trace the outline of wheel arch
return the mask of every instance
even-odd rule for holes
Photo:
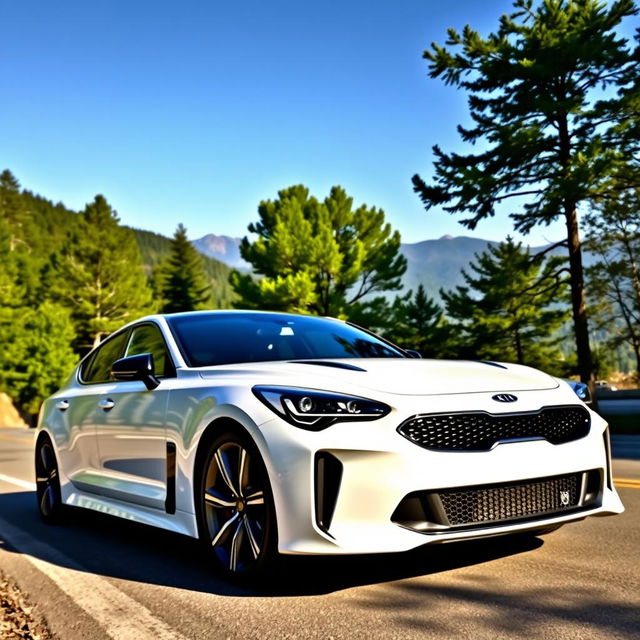
[[[52,436],[46,429],[42,428],[38,433],[36,437],[34,445],[35,445],[35,447],[39,446],[42,440],[46,438],[53,442],[53,440]]]
[[[49,432],[46,428],[41,428],[37,434],[34,443],[34,447],[33,451],[34,459],[37,454],[38,449],[41,444],[45,439],[49,441],[53,449],[59,468],[60,464],[60,458],[56,442],[53,434]]]
[[[198,483],[199,483],[200,475],[203,471],[203,464],[208,448],[212,441],[220,434],[227,431],[239,434],[250,439],[258,449],[262,455],[261,449],[256,439],[249,429],[235,418],[228,416],[220,416],[211,421],[203,430],[197,442],[196,449],[192,471],[194,500],[195,500]]]
[[[201,481],[201,474],[204,473],[206,455],[212,442],[222,433],[233,433],[250,441],[260,456],[261,462],[264,468],[268,485],[267,490],[270,494],[275,517],[274,523],[276,544],[278,540],[278,509],[274,494],[274,485],[271,475],[270,466],[265,458],[266,444],[262,435],[256,427],[254,431],[232,416],[219,416],[210,422],[202,431],[197,443],[192,470],[192,481],[191,486],[194,511],[197,523],[200,519],[198,512],[198,494]]]
[[[240,416],[224,415],[218,416],[209,422],[199,435],[190,471],[191,475],[191,497],[193,501],[194,514],[197,514],[197,495],[200,479],[200,475],[203,471],[205,457],[210,443],[220,434],[227,431],[248,439],[258,451],[266,471],[272,496],[274,489],[271,466],[267,459],[268,446],[261,432],[255,425],[249,426],[241,419],[244,415]]]

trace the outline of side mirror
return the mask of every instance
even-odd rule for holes
[[[405,353],[406,353],[410,356],[408,357],[420,359],[423,357],[419,351],[412,349],[405,349]]]
[[[149,352],[137,355],[131,356],[119,359],[112,364],[111,371],[112,376],[117,380],[125,381],[130,380],[139,380],[143,382],[148,390],[154,390],[160,383],[154,372],[153,356]]]

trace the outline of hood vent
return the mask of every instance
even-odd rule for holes
[[[350,364],[342,362],[338,362],[327,360],[294,360],[290,363],[297,364],[303,364],[323,366],[327,367],[331,367],[353,371],[366,372],[366,369]]]

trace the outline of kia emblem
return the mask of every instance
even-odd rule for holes
[[[496,395],[492,396],[492,399],[499,402],[508,403],[516,402],[518,399],[516,395],[506,393],[496,394]]]

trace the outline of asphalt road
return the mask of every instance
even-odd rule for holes
[[[116,638],[120,640],[220,638],[386,638],[528,638],[571,639],[640,637],[640,482],[640,459],[615,459],[614,470],[627,511],[622,516],[590,519],[565,527],[543,539],[509,538],[444,545],[405,554],[339,558],[310,558],[287,564],[276,582],[255,592],[230,586],[214,577],[202,562],[197,544],[189,539],[98,514],[74,513],[64,526],[45,526],[39,521],[32,490],[32,431],[0,429],[0,567],[18,583],[36,605],[35,614],[45,617],[52,632],[62,640]]]

